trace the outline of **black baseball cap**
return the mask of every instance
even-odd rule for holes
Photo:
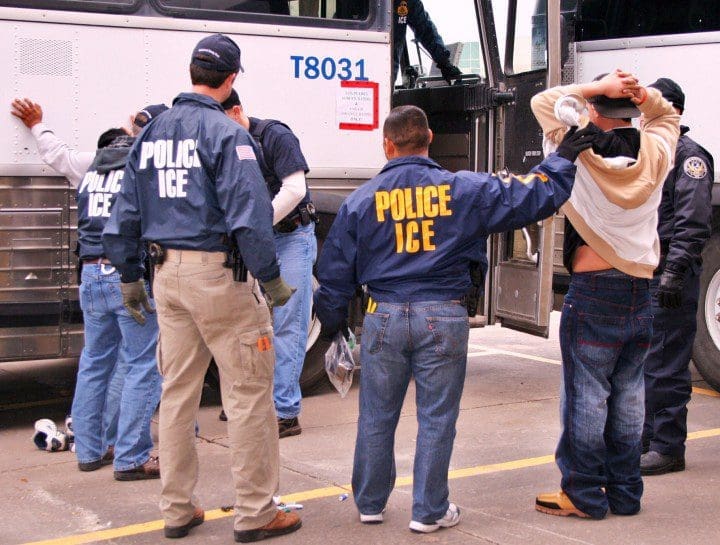
[[[241,106],[241,102],[238,94],[235,89],[232,89],[230,95],[221,105],[223,109],[227,111],[235,106]]]
[[[154,105],[149,105],[137,112],[133,122],[137,127],[143,128],[153,119],[165,111],[169,109],[167,105],[163,104],[156,104]]]
[[[682,113],[684,110],[685,96],[679,84],[669,78],[659,78],[658,80],[648,86],[659,90],[664,98],[675,107],[677,107]]]
[[[241,53],[240,49],[234,41],[226,35],[220,34],[216,34],[206,37],[200,40],[193,51],[190,63],[205,69],[220,72],[244,72],[241,62]]]
[[[639,117],[642,114],[635,104],[628,98],[610,98],[604,95],[599,95],[588,98],[587,102],[591,103],[597,112],[601,116],[612,119],[622,119]],[[606,72],[595,77],[592,81],[598,81],[608,74]]]

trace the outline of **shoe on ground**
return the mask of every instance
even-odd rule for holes
[[[430,533],[436,531],[441,528],[446,528],[456,526],[460,521],[460,511],[456,504],[450,502],[448,509],[443,517],[439,519],[433,524],[427,524],[412,520],[409,525],[409,529],[414,532],[421,533]]]
[[[684,456],[679,456],[665,455],[652,450],[641,456],[640,465],[640,471],[642,476],[650,476],[659,475],[672,472],[685,470],[685,461]]]
[[[100,460],[97,460],[89,462],[78,462],[78,466],[79,470],[85,472],[94,471],[98,469],[103,466],[108,465],[113,463],[114,457],[114,446],[109,446],[107,451],[103,455]]]
[[[299,529],[302,525],[301,519],[296,513],[292,512],[287,513],[283,511],[278,511],[274,519],[269,523],[259,528],[251,530],[234,530],[234,538],[236,542],[245,543],[259,541],[268,538],[284,535],[294,532]]]
[[[366,514],[360,513],[360,522],[366,524],[381,524],[384,520],[384,514],[386,510],[385,507],[380,513],[374,514]]]
[[[55,423],[51,419],[44,418],[36,421],[34,425],[35,432],[33,436],[33,441],[37,448],[43,450],[50,452],[55,452],[67,450],[70,443],[65,433],[58,431]]]
[[[219,413],[218,417],[220,421],[224,421],[227,422],[228,420],[227,416],[224,410],[224,409]]]
[[[279,438],[281,438],[298,435],[300,434],[302,430],[297,417],[284,419],[282,418],[277,418],[278,426]]]
[[[536,496],[535,507],[537,511],[556,516],[576,516],[582,518],[591,518],[589,515],[576,508],[565,492],[561,490],[553,493],[544,493]]]
[[[182,538],[187,536],[191,528],[198,526],[204,522],[204,512],[201,508],[196,508],[189,522],[180,526],[164,526],[164,534],[166,538]]]
[[[122,471],[116,470],[114,472],[114,479],[120,481],[130,481],[152,479],[156,479],[160,478],[160,470],[158,457],[150,457],[148,461],[141,465],[131,469]]]

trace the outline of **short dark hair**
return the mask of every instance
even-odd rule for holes
[[[235,89],[232,89],[230,95],[225,101],[221,103],[222,108],[226,111],[231,109],[235,106],[242,106],[239,96]]]
[[[220,72],[203,68],[195,64],[190,64],[190,74],[192,85],[205,85],[211,88],[216,89],[220,87],[227,78],[227,77],[236,72],[229,71],[231,72],[224,71]]]
[[[111,128],[101,134],[98,140],[97,144],[97,148],[100,149],[104,148],[110,145],[116,138],[121,137],[127,136],[127,133],[123,129],[119,128]]]
[[[393,108],[384,122],[383,131],[383,135],[391,141],[398,149],[419,150],[423,150],[429,147],[430,142],[429,127],[427,117],[423,110],[415,106],[407,105]]]

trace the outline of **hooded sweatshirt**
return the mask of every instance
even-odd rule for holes
[[[582,152],[576,162],[578,166],[575,183],[570,199],[561,209],[587,244],[601,257],[620,271],[636,277],[651,278],[659,261],[660,247],[657,232],[657,210],[661,198],[662,184],[673,165],[676,144],[679,136],[679,117],[673,108],[656,89],[646,87],[646,100],[638,106],[646,121],[640,132],[640,150],[637,158],[621,157],[604,158],[590,149]],[[586,116],[568,115],[568,111],[581,112],[586,106],[579,85],[570,85],[551,88],[533,97],[531,107],[544,132],[543,148],[546,155],[555,150],[572,123],[584,127],[589,122]]]

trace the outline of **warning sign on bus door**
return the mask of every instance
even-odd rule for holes
[[[373,130],[379,127],[378,113],[379,97],[378,99],[379,87],[378,82],[358,81],[342,81],[340,90],[337,99],[337,116],[340,130]]]

